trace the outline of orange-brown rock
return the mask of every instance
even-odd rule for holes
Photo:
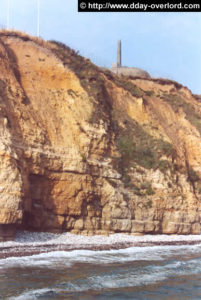
[[[106,234],[114,232],[124,232],[133,234],[148,233],[187,234],[199,234],[201,230],[200,224],[201,212],[201,145],[200,141],[201,125],[201,101],[186,88],[175,82],[161,79],[147,79],[118,76],[107,70],[99,68],[64,45],[56,42],[47,42],[18,33],[4,31],[0,33],[0,173],[0,239],[9,239],[17,226],[33,230],[58,232],[67,231],[86,234]]]

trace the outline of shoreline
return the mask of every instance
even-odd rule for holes
[[[29,232],[18,232],[16,239],[12,242],[6,242],[0,243],[0,259],[3,259],[11,257],[18,257],[36,255],[42,253],[46,253],[54,251],[63,251],[86,250],[97,251],[126,249],[132,247],[143,247],[166,246],[170,246],[201,245],[201,236],[189,235],[190,236],[176,235],[172,236],[166,235],[155,235],[133,236],[122,234],[112,234],[109,236],[82,236],[69,233],[58,234]]]

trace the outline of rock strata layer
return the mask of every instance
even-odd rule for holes
[[[200,224],[201,212],[201,145],[200,141],[201,125],[201,102],[188,89],[177,83],[169,80],[120,76],[112,73],[108,70],[99,68],[64,45],[57,42],[47,42],[18,33],[2,31],[0,35],[0,173],[0,240],[10,239],[17,227],[38,231],[62,232],[67,231],[79,234],[106,234],[117,232],[136,234],[152,233],[179,234],[199,234],[201,230]]]

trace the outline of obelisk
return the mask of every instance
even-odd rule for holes
[[[118,41],[117,54],[117,67],[121,67],[121,40]]]

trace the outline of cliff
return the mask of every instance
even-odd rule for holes
[[[162,79],[147,79],[119,76],[107,70],[99,68],[63,44],[54,41],[48,42],[15,32],[0,31],[0,187],[1,191],[0,206],[0,235],[2,240],[11,238],[16,228],[24,228],[28,230],[57,232],[68,231],[86,234],[105,234],[115,232],[139,233],[200,234],[201,202],[201,145],[200,141],[201,125],[201,101],[186,88],[175,82]]]

